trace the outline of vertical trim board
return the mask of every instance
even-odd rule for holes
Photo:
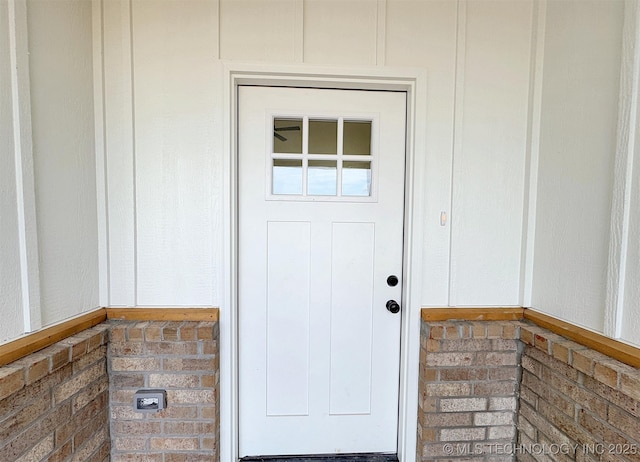
[[[304,63],[304,0],[295,0],[294,25],[293,47],[294,55],[294,63]]]
[[[107,183],[105,124],[105,97],[104,80],[105,76],[104,61],[104,39],[103,0],[92,0],[93,13],[92,18],[93,38],[94,105],[95,131],[96,169],[96,188],[97,210],[98,238],[99,280],[99,302],[101,306],[109,306],[109,265],[108,206]]]
[[[387,0],[377,0],[377,11],[376,50],[376,66],[382,66],[386,65],[386,20]]]
[[[8,0],[9,18],[9,33],[12,89],[16,180],[17,210],[19,233],[20,259],[24,328],[27,333],[41,327],[39,264],[33,151],[32,136],[29,66],[27,10],[26,0]]]
[[[109,245],[108,250],[109,267],[108,272],[109,283],[108,306],[135,306],[135,243],[134,222],[133,132],[132,110],[133,98],[131,91],[132,80],[131,57],[131,32],[129,0],[103,2],[104,68],[104,93],[105,103],[104,122],[106,162],[107,219]]]
[[[533,277],[535,246],[535,236],[537,212],[537,200],[538,170],[540,143],[542,99],[546,18],[546,0],[541,0],[534,3],[532,35],[530,89],[528,136],[527,151],[528,185],[525,185],[525,204],[523,216],[523,256],[521,274],[521,305],[531,307],[533,295]]]
[[[614,182],[611,212],[611,221],[607,275],[606,300],[604,329],[607,336],[619,338],[622,332],[627,259],[630,221],[634,155],[637,129],[637,112],[640,75],[640,3],[630,0],[626,0],[625,5],[620,82],[616,152],[614,168]]]
[[[450,181],[449,228],[450,235],[449,242],[449,288],[448,305],[455,306],[456,302],[456,267],[455,254],[456,230],[461,226],[460,217],[456,216],[454,207],[456,196],[460,194],[459,188],[454,187],[455,173],[459,168],[463,151],[462,140],[462,131],[464,120],[463,114],[464,98],[465,72],[466,50],[467,0],[459,0],[458,4],[457,21],[456,52],[455,81],[454,106],[454,119],[452,165]]]

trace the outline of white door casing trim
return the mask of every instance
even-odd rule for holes
[[[223,229],[222,251],[224,272],[222,276],[220,322],[220,461],[238,461],[238,319],[237,226],[238,214],[237,191],[237,89],[239,85],[263,85],[370,90],[407,91],[406,151],[403,272],[404,276],[401,336],[398,446],[398,457],[401,462],[415,462],[416,454],[420,329],[423,240],[426,164],[427,76],[425,69],[363,68],[331,68],[300,65],[289,66],[256,65],[225,62],[219,62],[222,75],[223,127]]]

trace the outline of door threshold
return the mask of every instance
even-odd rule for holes
[[[375,453],[365,454],[361,453],[359,454],[336,454],[314,455],[300,455],[278,456],[251,456],[240,459],[241,462],[328,462],[398,462],[398,458],[396,454],[385,454]]]

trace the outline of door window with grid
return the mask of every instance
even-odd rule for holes
[[[271,147],[269,151],[269,190],[267,195],[270,199],[335,200],[358,200],[369,201],[375,199],[375,136],[376,118],[371,116],[367,117],[324,117],[271,115],[270,120],[270,127],[273,131]]]

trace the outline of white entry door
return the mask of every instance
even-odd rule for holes
[[[402,291],[406,93],[393,92],[241,86],[239,90],[239,242],[239,450],[241,456],[376,452],[395,453],[397,449],[398,403],[401,312],[395,313]]]

